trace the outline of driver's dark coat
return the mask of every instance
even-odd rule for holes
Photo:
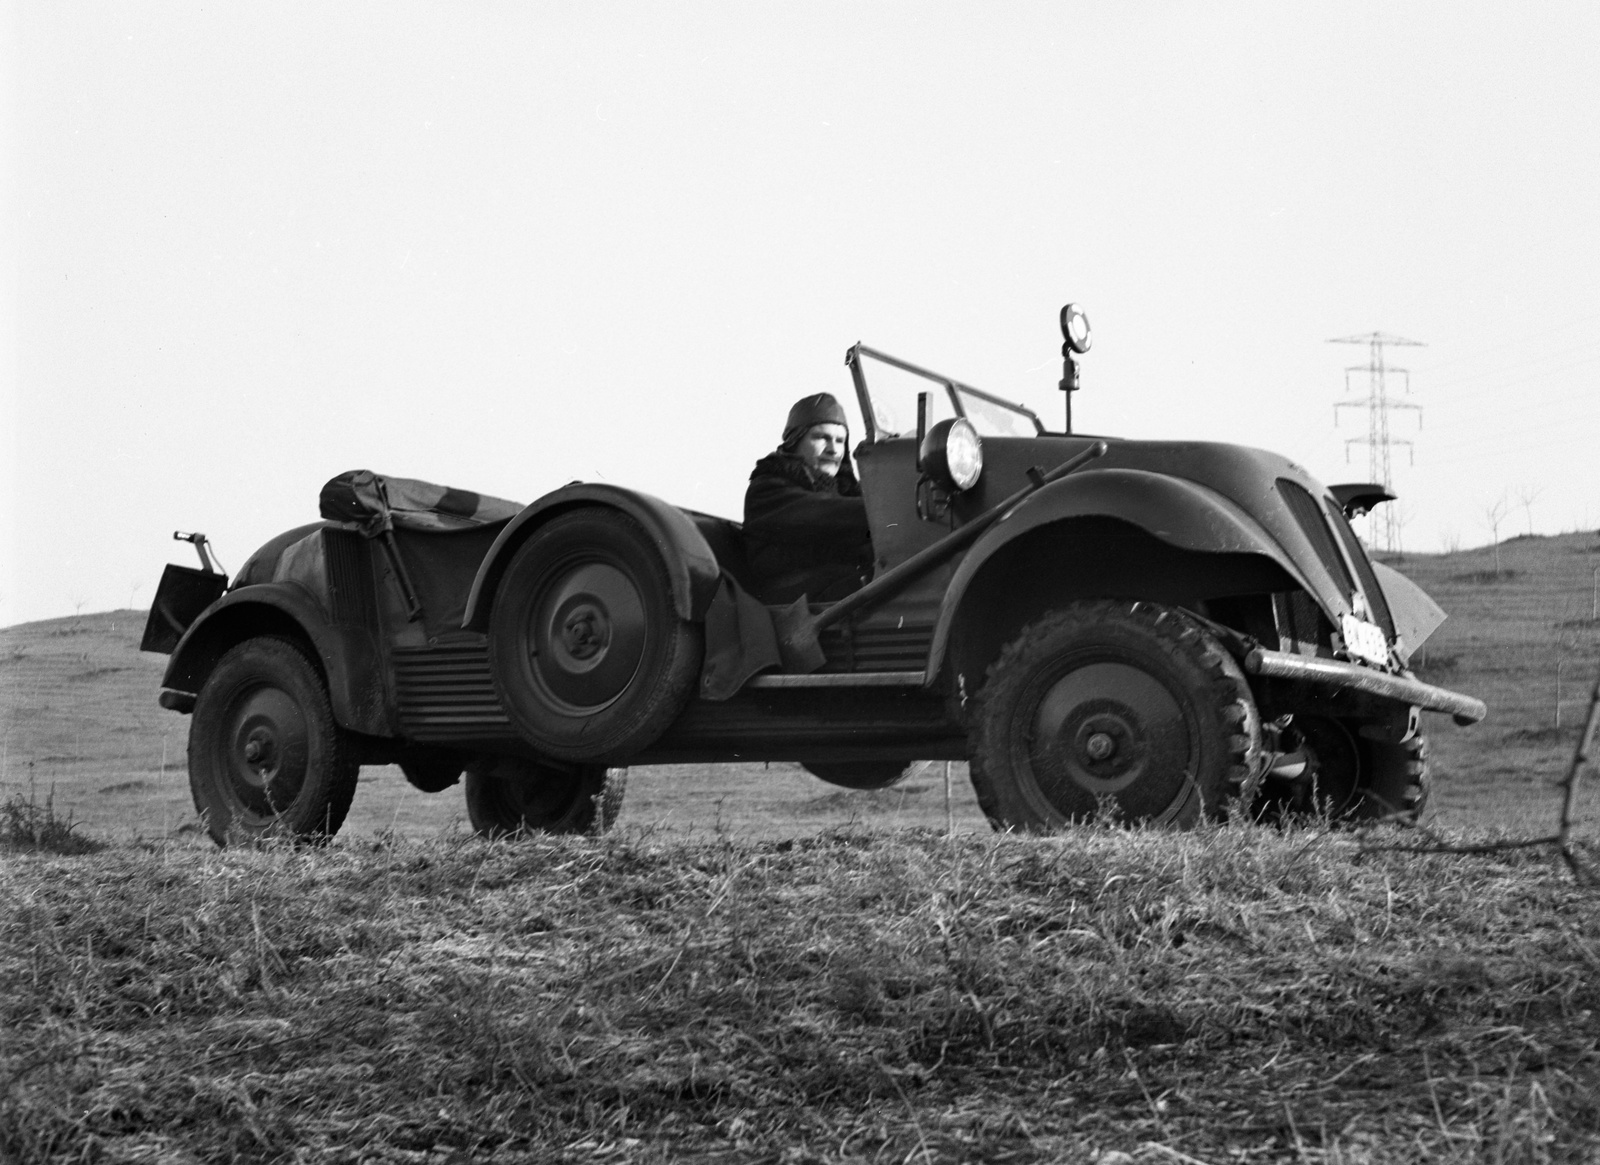
[[[869,527],[860,489],[848,459],[833,479],[813,474],[796,455],[777,450],[757,461],[746,492],[743,530],[747,559],[757,595],[768,603],[790,602],[805,593],[813,600],[834,600],[860,587],[871,565],[871,547]]]

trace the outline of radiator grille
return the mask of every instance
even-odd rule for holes
[[[1354,582],[1316,501],[1303,487],[1288,479],[1280,478],[1277,483],[1279,491],[1328,572],[1346,596],[1354,590]]]
[[[1277,593],[1273,596],[1275,616],[1280,637],[1279,649],[1315,655],[1317,645],[1328,640],[1322,629],[1324,621],[1320,610],[1313,599],[1303,591]]]
[[[489,667],[486,641],[463,645],[394,649],[396,692],[401,736],[420,741],[459,742],[508,735],[511,727],[498,699]]]
[[[376,615],[370,550],[365,540],[356,532],[325,528],[323,537],[333,621],[344,626],[366,628],[376,626]]]
[[[1361,581],[1361,587],[1367,597],[1374,621],[1391,637],[1394,633],[1394,624],[1382,589],[1371,567],[1369,559],[1357,536],[1341,512],[1329,501],[1327,505],[1330,524],[1343,542],[1350,559],[1355,566]]]

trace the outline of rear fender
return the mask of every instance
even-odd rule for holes
[[[378,736],[392,736],[395,732],[382,678],[381,661],[369,631],[332,625],[315,597],[306,588],[295,582],[272,582],[243,587],[227,593],[190,626],[173,651],[163,679],[163,687],[186,693],[198,693],[222,655],[239,643],[256,636],[275,635],[297,641],[310,650],[325,679],[336,721],[347,729]]]
[[[701,620],[716,593],[720,568],[713,552],[690,518],[681,510],[650,495],[603,483],[576,483],[552,492],[523,509],[499,534],[480,567],[469,594],[462,624],[465,629],[487,632],[494,593],[514,553],[541,525],[563,512],[585,505],[599,505],[622,511],[639,523],[654,541],[667,569],[675,612],[684,620]]]
[[[974,614],[965,608],[969,601],[980,601],[992,589],[998,597],[1010,588],[994,578],[984,581],[985,569],[997,561],[1005,562],[1029,544],[1026,540],[1069,539],[1083,532],[1119,531],[1138,535],[1181,554],[1208,556],[1198,561],[1221,581],[1234,574],[1243,588],[1267,590],[1296,587],[1315,592],[1298,566],[1246,511],[1216,491],[1186,480],[1135,469],[1088,470],[1060,479],[1036,491],[981,536],[953,574],[936,624],[926,672],[931,685],[944,663],[954,627]],[[1100,542],[1088,537],[1081,542],[1086,553],[1072,557],[1087,564],[1083,582],[1061,578],[1061,601],[1090,597],[1141,597],[1154,599],[1162,579],[1151,580],[1151,593],[1113,596],[1095,593],[1093,565]],[[1032,618],[1039,612],[1018,612],[1017,619]]]

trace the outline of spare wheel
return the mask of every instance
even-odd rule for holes
[[[490,623],[490,661],[499,695],[515,728],[546,757],[602,763],[625,758],[654,742],[693,696],[703,657],[703,627],[679,618],[672,603],[669,577],[659,549],[640,524],[619,510],[586,506],[559,515],[540,528],[516,551],[496,592]]]

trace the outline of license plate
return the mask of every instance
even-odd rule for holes
[[[1378,665],[1385,665],[1388,661],[1388,650],[1384,632],[1377,626],[1348,614],[1341,616],[1341,632],[1346,649],[1351,655]]]

